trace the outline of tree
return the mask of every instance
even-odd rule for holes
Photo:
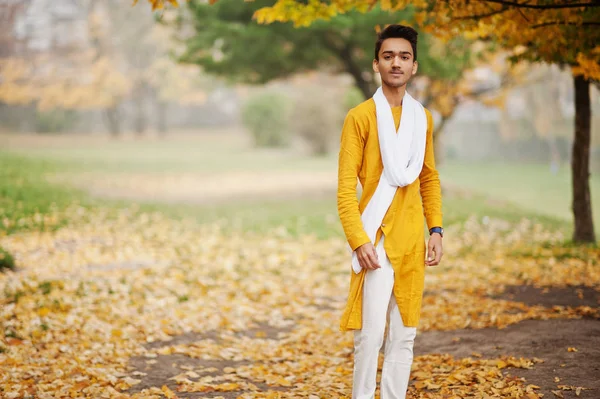
[[[87,0],[74,3],[65,1],[62,5],[71,12],[58,23],[44,5],[13,0],[1,8],[3,24],[0,30],[0,104],[7,106],[29,106],[32,112],[51,113],[58,111],[96,110],[102,112],[109,130],[114,137],[120,135],[128,118],[121,104],[128,102],[133,106],[133,128],[140,134],[146,129],[149,118],[148,107],[154,108],[159,132],[165,132],[167,123],[165,108],[169,102],[188,104],[204,102],[206,80],[196,69],[178,63],[168,54],[174,44],[168,27],[157,23],[153,16],[141,15],[119,0]],[[32,18],[34,26],[19,38],[15,20],[23,23],[24,18]],[[45,46],[29,45],[38,35],[48,40]],[[54,29],[58,25],[67,29]]]
[[[445,41],[456,37],[479,38],[496,43],[509,51],[514,52],[513,61],[523,60],[552,63],[570,67],[572,71],[575,94],[575,128],[572,152],[572,170],[574,229],[573,240],[577,242],[595,242],[589,183],[590,138],[591,134],[590,82],[600,80],[600,3],[592,0],[542,0],[534,2],[518,0],[484,0],[480,1],[458,0],[430,1],[387,0],[379,2],[383,10],[401,10],[411,5],[417,10],[415,17],[416,21],[424,21],[423,28]],[[317,20],[330,19],[335,16],[357,10],[365,12],[371,8],[373,3],[369,0],[358,0],[346,2],[287,0],[278,0],[275,4],[257,11],[256,17],[260,23],[272,23],[278,21],[291,21],[297,26],[307,26]]]
[[[147,0],[150,5],[151,5],[152,9],[152,11],[163,9],[168,4],[172,5],[170,6],[178,7],[178,1],[176,0]],[[133,5],[137,4],[138,0],[133,0]],[[212,5],[216,1],[214,0],[209,0]]]
[[[31,28],[20,32],[13,26],[6,29],[4,42],[12,44],[14,51],[7,53],[0,60],[0,102],[8,106],[15,105],[28,106],[42,113],[54,110],[74,110],[107,107],[115,95],[127,91],[127,81],[112,60],[87,43],[88,36],[93,42],[97,39],[92,16],[94,1],[89,1],[82,5],[66,7],[61,17],[60,24],[64,29],[52,29],[58,23],[42,4],[27,2],[13,16],[13,21],[19,20],[22,25],[32,24]],[[88,24],[78,24],[82,20],[87,19]]]
[[[514,1],[485,1],[466,9],[461,9],[458,3],[465,5],[463,1],[452,0],[443,3],[447,16],[453,20],[461,22],[460,26],[470,32],[500,44],[504,47],[518,49],[513,59],[552,63],[572,68],[575,97],[575,131],[571,158],[572,176],[574,226],[573,240],[581,242],[595,242],[589,181],[589,171],[591,132],[590,80],[599,79],[598,66],[600,59],[600,28],[600,4],[596,2],[578,1],[573,2],[549,1],[534,4]]]
[[[312,70],[325,70],[336,73],[346,73],[352,77],[355,85],[366,99],[371,97],[377,86],[372,66],[374,43],[377,27],[403,20],[413,21],[414,11],[410,7],[394,13],[386,12],[377,7],[364,14],[356,11],[334,17],[329,21],[316,21],[308,27],[296,27],[291,23],[258,24],[253,18],[258,10],[272,4],[273,0],[258,0],[251,2],[240,2],[236,0],[221,0],[212,6],[202,1],[190,1],[188,4],[195,33],[185,41],[187,48],[180,58],[184,62],[200,65],[205,72],[226,77],[229,81],[258,84]],[[420,35],[418,57],[420,64],[418,79],[423,84],[416,84],[413,88],[426,105],[439,113],[443,122],[436,124],[436,135],[458,103],[457,96],[463,70],[473,63],[468,41],[461,38],[444,43],[425,33]]]
[[[205,101],[206,91],[210,86],[208,79],[194,68],[179,63],[170,55],[178,46],[172,38],[171,28],[168,23],[157,23],[159,18],[169,23],[172,13],[162,13],[160,18],[140,15],[128,5],[119,0],[95,0],[103,6],[105,24],[102,29],[105,52],[112,54],[115,64],[120,64],[130,84],[130,89],[125,98],[133,104],[133,127],[136,134],[141,135],[148,129],[149,107],[156,118],[157,131],[162,135],[167,131],[167,114],[166,109],[169,103],[173,102],[181,104],[199,104]],[[154,7],[162,8],[166,2],[155,1]],[[178,5],[173,0],[172,5]]]

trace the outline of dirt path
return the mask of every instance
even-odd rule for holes
[[[416,336],[415,357],[431,354],[448,354],[458,358],[497,358],[503,355],[539,360],[532,369],[508,367],[502,370],[504,374],[524,378],[527,384],[537,385],[545,398],[572,398],[595,399],[600,398],[600,319],[552,319],[548,320],[526,320],[503,329],[492,328],[445,331],[424,331]],[[130,393],[138,392],[145,388],[166,385],[175,392],[178,384],[172,377],[183,374],[209,376],[219,376],[227,373],[227,368],[240,366],[244,363],[222,360],[207,360],[189,357],[179,354],[167,354],[152,358],[138,357],[131,360],[131,365],[135,370],[146,374],[138,377],[143,381],[131,389]],[[510,286],[498,297],[522,302],[529,305],[558,306],[583,306],[598,307],[600,303],[600,292],[589,287],[550,288],[542,289],[529,286]],[[176,337],[170,342],[148,344],[148,348],[156,349],[165,346],[177,344],[188,344],[206,339],[219,339],[218,331],[206,334],[188,334]],[[243,390],[227,392],[178,393],[179,398],[219,398],[234,399],[243,394]],[[276,340],[289,331],[266,326],[240,333],[248,337],[260,336]],[[275,388],[253,381],[248,381],[263,391]]]
[[[559,391],[561,386],[584,387],[578,398],[596,399],[600,397],[600,321],[591,319],[573,320],[527,320],[503,329],[488,328],[478,330],[432,331],[418,335],[415,344],[415,356],[434,353],[447,354],[457,357],[474,357],[494,358],[503,354],[517,357],[536,358],[544,360],[531,369],[507,369],[506,372],[526,379],[527,383],[538,385],[546,398],[554,398],[552,390]],[[575,391],[563,391],[564,398],[576,398]],[[574,347],[577,351],[568,351]]]
[[[502,354],[528,358],[537,358],[543,361],[531,369],[514,368],[507,371],[513,375],[525,378],[527,382],[540,386],[540,392],[548,398],[558,397],[551,391],[560,392],[566,398],[600,398],[600,319],[553,319],[549,320],[526,320],[503,329],[489,328],[475,330],[471,329],[448,331],[428,331],[418,335],[415,344],[415,356],[437,353],[448,354],[457,357],[474,357],[495,358]],[[600,291],[589,287],[552,287],[540,288],[526,285],[506,287],[504,292],[494,298],[521,302],[530,306],[539,305],[547,307],[562,306],[578,307],[579,306],[600,307]],[[570,387],[584,387],[578,396]]]
[[[83,173],[75,175],[59,175],[51,177],[50,182],[71,185],[87,191],[94,196],[106,198],[170,203],[211,204],[233,201],[267,198],[274,199],[281,199],[312,195],[324,192],[334,192],[337,182],[336,171],[286,171],[252,172],[232,172],[209,175],[188,173],[159,175],[155,174],[131,173],[108,176],[92,173]]]

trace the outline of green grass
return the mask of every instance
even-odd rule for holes
[[[32,154],[22,155],[0,151],[0,228],[0,234],[33,229],[45,230],[60,227],[66,220],[47,225],[41,215],[51,214],[73,203],[86,207],[101,205],[116,209],[132,204],[125,201],[104,200],[91,198],[82,191],[53,185],[46,182],[44,176],[48,174],[71,171],[76,167],[72,157],[62,161],[51,157],[33,158]],[[554,188],[545,181],[528,194],[523,193],[513,201],[506,201],[516,185],[527,189],[527,179],[535,179],[540,171],[530,166],[510,169],[491,166],[466,167],[448,163],[442,169],[442,180],[478,193],[474,195],[462,195],[451,190],[443,196],[445,226],[462,223],[468,218],[473,216],[480,219],[486,216],[516,222],[524,218],[533,219],[552,229],[560,229],[570,235],[571,225],[568,214],[564,217],[554,216],[550,208],[539,210],[532,206],[527,207],[527,196]],[[343,236],[336,209],[335,192],[324,196],[278,200],[231,201],[212,205],[198,205],[139,203],[141,212],[159,211],[175,218],[192,218],[202,223],[220,222],[228,229],[268,232],[281,225],[291,235],[314,234],[320,238]],[[318,169],[323,167],[319,163],[332,161],[326,159],[297,161]],[[512,173],[512,177],[498,178],[494,173],[499,170]],[[135,166],[141,156],[135,152],[130,160]],[[259,168],[270,167],[270,161],[263,161]],[[173,146],[173,153],[167,158],[174,160],[175,150]],[[183,168],[185,161],[181,161],[176,168]],[[101,151],[96,158],[102,160]],[[486,196],[487,191],[493,194]],[[255,159],[261,157],[254,154]]]
[[[571,209],[572,194],[570,170],[568,165],[564,165],[556,175],[552,174],[547,165],[531,164],[472,163],[446,162],[440,169],[441,177],[445,183],[494,199],[511,202],[524,210],[572,222],[573,217]],[[600,175],[592,175],[590,179],[592,206],[592,212],[596,228],[600,228]]]
[[[13,269],[15,268],[15,264],[14,259],[11,254],[7,252],[7,251],[0,247],[0,272],[4,269]]]
[[[245,136],[235,133],[226,133],[221,136],[211,135],[192,137],[180,137],[164,140],[143,140],[123,141],[111,140],[86,143],[82,145],[70,144],[61,135],[56,136],[56,140],[63,140],[63,144],[40,148],[28,145],[26,141],[12,146],[11,152],[37,159],[45,159],[57,165],[62,165],[68,169],[76,168],[91,172],[114,173],[135,173],[139,172],[160,174],[181,172],[208,173],[237,171],[292,170],[322,171],[335,166],[337,161],[334,153],[324,157],[309,157],[292,148],[275,148],[255,149],[245,140]]]
[[[278,227],[284,227],[287,233],[296,236],[306,234],[314,234],[319,238],[344,237],[337,213],[335,192],[327,196],[270,201],[236,202],[206,206],[188,205],[142,204],[141,209],[147,211],[158,211],[175,218],[191,218],[202,223],[221,223],[225,229],[250,231],[262,233],[267,233]],[[444,224],[447,226],[463,224],[467,219],[474,217],[481,221],[485,218],[500,219],[516,224],[524,218],[543,225],[549,229],[563,231],[567,236],[571,234],[571,225],[565,220],[525,210],[509,203],[496,203],[482,196],[466,196],[449,193],[444,196],[443,202]]]
[[[58,164],[45,160],[38,160],[5,152],[0,152],[0,233],[8,234],[23,230],[45,230],[58,228],[65,223],[66,219],[50,223],[41,215],[51,215],[73,203],[79,203],[90,206],[94,201],[87,196],[81,191],[64,187],[60,187],[47,183],[44,179],[44,175],[59,170]]]
[[[327,157],[317,158],[304,156],[300,151],[292,149],[253,149],[247,136],[239,131],[201,133],[193,136],[176,136],[163,140],[95,140],[78,137],[73,139],[63,136],[49,137],[51,145],[40,144],[37,137],[15,141],[14,136],[0,137],[10,145],[11,151],[39,160],[44,160],[70,174],[81,171],[94,172],[108,176],[121,173],[141,173],[153,175],[187,173],[199,175],[237,171],[265,172],[286,170],[293,171],[335,171],[338,162],[335,151]],[[564,165],[555,176],[546,165],[535,164],[485,163],[463,163],[448,160],[440,166],[442,182],[452,187],[457,187],[498,202],[507,202],[523,210],[572,223],[570,171],[568,165]],[[590,181],[594,221],[596,226],[600,226],[600,175],[592,175]],[[455,212],[462,213],[452,207],[446,214],[446,220],[452,220]]]
[[[210,134],[193,137],[181,137],[165,140],[103,141],[78,145],[70,144],[65,140],[63,144],[37,148],[25,142],[10,149],[32,158],[49,160],[55,165],[63,165],[66,170],[99,172],[108,174],[137,172],[164,174],[184,172],[200,174],[237,171],[301,170],[306,171],[332,171],[338,166],[335,152],[323,158],[308,157],[292,149],[254,149],[241,134],[225,133],[221,135]],[[439,167],[443,182],[492,198],[513,203],[522,208],[571,221],[571,184],[569,167],[565,164],[555,176],[550,172],[548,166],[539,164],[465,163],[447,161]],[[595,221],[596,225],[600,225],[600,175],[592,175],[590,181]]]

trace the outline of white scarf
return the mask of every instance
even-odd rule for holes
[[[406,91],[403,98],[400,124],[397,134],[395,130],[395,123],[391,108],[380,86],[373,97],[375,103],[380,151],[383,164],[383,171],[376,189],[361,216],[364,229],[373,244],[375,242],[376,234],[393,199],[397,188],[407,186],[417,179],[422,169],[424,158],[426,138],[427,122],[424,107]],[[355,273],[359,273],[361,269],[355,250],[352,255],[352,267]]]

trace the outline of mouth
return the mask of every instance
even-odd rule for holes
[[[403,72],[391,72],[391,75],[396,76],[404,75],[403,74]]]

